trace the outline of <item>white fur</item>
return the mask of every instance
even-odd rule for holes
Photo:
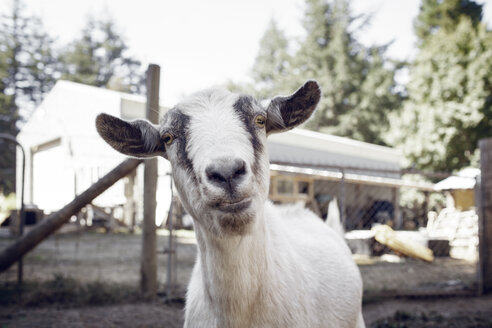
[[[189,173],[178,165],[178,148],[171,145],[166,151],[173,168],[173,175],[183,204],[194,220],[198,246],[197,260],[188,289],[186,302],[185,327],[364,327],[361,311],[362,283],[359,271],[344,240],[310,211],[298,208],[278,208],[267,201],[269,178],[268,158],[266,150],[266,131],[258,129],[259,138],[265,149],[259,159],[259,170],[255,176],[251,171],[255,159],[248,133],[232,107],[238,96],[220,91],[208,91],[196,95],[190,100],[176,107],[190,117],[187,152],[200,182],[194,187]],[[233,220],[247,222],[246,229],[237,233],[229,231],[220,224],[232,220],[231,215],[217,210],[209,204],[228,198],[223,190],[208,183],[204,171],[208,164],[222,158],[240,158],[246,162],[248,170],[245,178],[238,187],[237,193],[246,199],[251,199],[251,206]],[[264,109],[259,106],[253,110],[263,113]],[[161,132],[166,130],[166,122],[162,123]]]
[[[263,210],[258,209],[257,227],[251,234],[217,240],[198,228],[197,233],[199,254],[188,289],[185,327],[364,327],[361,310],[362,283],[358,269],[351,259],[350,251],[343,240],[312,213],[306,210],[298,216],[279,217],[279,211],[268,201]]]

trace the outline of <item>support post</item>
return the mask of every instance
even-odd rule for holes
[[[21,204],[19,213],[18,211],[19,225],[19,234],[18,238],[21,239],[24,231],[25,220],[24,197],[25,192],[24,187],[25,189],[25,169],[26,155],[23,146],[12,136],[8,134],[0,133],[0,139],[7,140],[15,144],[20,148],[22,155],[22,177],[21,194],[21,198],[20,202]],[[21,254],[18,260],[18,285],[21,285],[23,280],[23,259]],[[16,179],[16,174],[14,176]]]
[[[423,227],[426,226],[429,209],[430,199],[430,194],[428,191],[424,191],[424,199],[423,210],[424,214],[423,217],[420,218],[419,223],[419,227]]]
[[[401,213],[400,208],[400,188],[396,187],[392,189],[393,196],[394,212],[394,219],[393,217],[394,222],[394,226],[395,230],[402,229],[403,225]]]
[[[157,293],[157,242],[155,218],[156,202],[156,193],[158,173],[157,159],[155,158],[145,160],[144,173],[144,208],[141,267],[141,279],[140,284],[142,294],[150,298],[156,297]],[[160,67],[154,64],[150,64],[147,70],[146,83],[147,94],[146,113],[147,118],[152,124],[157,124],[159,119],[159,91]]]
[[[479,275],[479,293],[481,294],[492,291],[492,203],[492,138],[479,140],[480,156],[480,162],[481,174],[480,189],[478,202],[479,224]]]
[[[134,233],[135,225],[135,209],[134,190],[135,184],[136,170],[127,175],[127,179],[129,179],[125,182],[124,191],[126,200],[124,206],[124,212],[123,221],[126,225],[130,227],[131,232]]]
[[[342,225],[342,226],[345,230],[347,228],[346,215],[346,211],[345,184],[345,170],[341,167],[340,171],[342,175],[340,182],[340,189],[339,193],[340,197],[339,201],[340,205],[340,221]]]

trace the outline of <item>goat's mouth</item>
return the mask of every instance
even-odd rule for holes
[[[219,203],[214,204],[214,207],[219,210],[223,212],[230,213],[237,213],[242,211],[248,208],[251,204],[251,199],[249,198],[244,198],[244,199],[237,201],[227,202],[229,201],[223,201]]]

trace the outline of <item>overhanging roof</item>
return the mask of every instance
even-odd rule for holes
[[[358,141],[346,138],[300,129],[295,129],[287,132],[271,135],[268,142],[269,148],[270,161],[276,163],[287,163],[297,166],[316,166],[325,165],[343,167],[349,167],[380,170],[400,170],[400,153],[395,149]]]
[[[374,176],[354,173],[343,173],[339,171],[316,169],[301,167],[283,165],[271,164],[270,169],[274,171],[290,174],[299,174],[311,176],[317,180],[340,181],[342,180],[348,183],[364,184],[369,185],[394,188],[398,188],[403,187],[416,189],[429,192],[435,191],[434,185],[430,183],[409,181],[396,178],[391,178],[378,176]]]

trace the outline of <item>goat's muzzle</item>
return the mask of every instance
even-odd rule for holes
[[[235,192],[239,184],[243,181],[247,174],[247,166],[244,160],[237,158],[219,158],[215,160],[205,168],[205,174],[208,183],[225,191],[232,196]]]

